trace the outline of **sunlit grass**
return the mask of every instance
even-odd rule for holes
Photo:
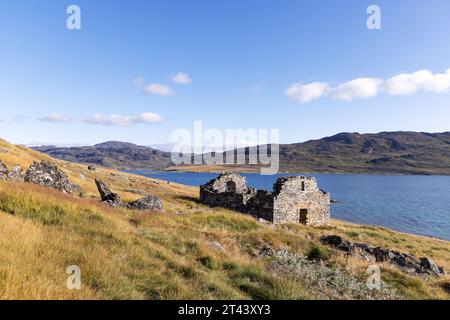
[[[386,229],[333,221],[329,227],[315,228],[294,224],[274,226],[261,224],[251,217],[225,209],[208,207],[197,202],[199,189],[99,168],[94,172],[88,171],[85,165],[52,160],[84,189],[84,197],[64,194],[58,191],[26,183],[0,182],[0,298],[5,299],[307,299],[315,297],[314,288],[304,287],[301,282],[287,274],[277,274],[269,271],[268,266],[272,258],[259,258],[254,255],[264,245],[311,257],[363,277],[370,262],[347,257],[340,253],[320,245],[319,238],[325,234],[338,234],[352,241],[359,241],[421,256],[429,254],[439,265],[450,268],[450,242],[398,233]],[[393,285],[407,298],[450,298],[446,291],[449,278],[424,280],[416,276],[409,276],[389,266],[383,266],[382,276],[385,281]],[[136,212],[109,208],[100,204],[94,182],[96,176],[105,182],[124,199],[135,199],[141,195],[126,190],[134,189],[154,194],[162,198],[166,212]],[[35,160],[48,159],[45,155],[0,141],[0,147],[8,148],[9,152],[0,154],[0,158],[9,166],[21,164],[25,167]],[[66,286],[66,267],[77,264],[82,270],[82,290],[69,290]],[[219,242],[226,251],[218,251],[209,244],[213,241]]]

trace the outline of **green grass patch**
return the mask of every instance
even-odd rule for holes
[[[310,249],[307,255],[308,260],[324,261],[328,260],[331,256],[332,255],[332,251],[330,249],[320,245],[313,244]]]

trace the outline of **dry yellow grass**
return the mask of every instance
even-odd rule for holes
[[[10,151],[0,154],[0,159],[9,166],[20,164],[25,167],[35,160],[52,160],[85,190],[83,196],[67,195],[57,191],[25,183],[0,182],[0,298],[5,299],[248,299],[256,298],[277,299],[295,299],[314,298],[314,288],[303,287],[302,282],[287,275],[273,274],[267,268],[271,258],[253,258],[250,252],[262,244],[268,244],[277,250],[283,248],[295,253],[306,254],[322,234],[339,234],[352,241],[361,241],[433,258],[439,264],[450,270],[450,242],[399,233],[385,229],[333,221],[330,227],[316,228],[291,224],[276,226],[266,226],[247,216],[224,209],[213,209],[197,202],[199,189],[101,168],[94,172],[88,171],[85,165],[55,160],[36,152],[0,141],[0,146]],[[138,213],[120,209],[110,209],[100,204],[94,182],[96,177],[105,181],[125,199],[133,200],[141,196],[132,190],[152,193],[161,197],[166,209],[165,213],[143,212]],[[386,264],[383,268],[383,279],[400,290],[404,298],[430,298],[449,299],[449,294],[444,291],[442,284],[450,281],[449,278],[427,280],[407,275]],[[346,269],[353,274],[363,276],[369,263],[334,252],[328,263]],[[82,290],[67,290],[65,269],[70,265],[79,265],[82,273]],[[210,241],[217,241],[225,247],[225,252],[217,251],[210,246]]]

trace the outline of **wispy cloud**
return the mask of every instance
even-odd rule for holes
[[[177,84],[190,84],[192,81],[190,77],[187,73],[180,72],[178,73],[172,77],[172,81]]]
[[[326,82],[314,82],[307,84],[295,83],[288,87],[285,92],[287,96],[300,103],[307,103],[323,97],[329,96],[334,99],[346,101],[351,101],[357,99],[364,99],[376,97],[379,93],[384,92],[392,96],[403,95],[411,95],[421,91],[435,93],[444,93],[450,91],[450,68],[444,73],[433,74],[430,70],[421,70],[411,73],[405,73],[397,75],[385,80],[378,78],[362,78],[354,79],[344,83],[333,86]]]
[[[92,116],[85,119],[85,123],[93,124],[111,126],[120,126],[129,127],[138,124],[153,124],[162,122],[163,118],[159,115],[151,112],[147,112],[135,116],[131,116],[119,115],[115,114],[106,116],[99,113],[95,114]]]
[[[152,83],[145,88],[145,92],[149,94],[163,96],[170,96],[174,95],[174,92],[167,86],[162,84],[156,83]]]
[[[70,119],[66,116],[64,114],[56,113],[51,113],[51,114],[44,117],[39,118],[38,120],[42,122],[59,123],[66,123],[70,122]]]
[[[12,121],[16,123],[23,123],[29,120],[30,118],[29,116],[25,115],[17,115],[12,118]]]
[[[144,78],[140,76],[135,78],[134,77],[133,82],[132,80],[134,86],[138,87],[142,87],[144,84]]]

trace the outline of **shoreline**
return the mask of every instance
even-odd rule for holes
[[[450,239],[447,239],[435,236],[409,232],[400,230],[395,228],[389,228],[385,226],[381,225],[373,224],[367,224],[344,220],[333,217],[330,220],[334,221],[361,227],[366,227],[379,228],[387,230],[387,231],[405,235],[419,237],[430,240],[435,240],[442,241],[446,243],[450,243]],[[162,182],[162,183],[166,183],[177,184],[184,187],[199,188],[199,186],[195,185],[189,185],[171,181],[169,180],[165,180],[158,178],[153,178],[150,176],[141,175],[137,173],[130,171],[149,171],[157,173],[173,172],[178,173],[196,173],[194,174],[203,173],[216,173],[214,172],[195,172],[173,171],[166,171],[144,170],[139,170],[136,169],[128,171],[123,171],[129,174],[133,174],[149,179],[158,180]],[[255,172],[250,174],[256,174]]]

